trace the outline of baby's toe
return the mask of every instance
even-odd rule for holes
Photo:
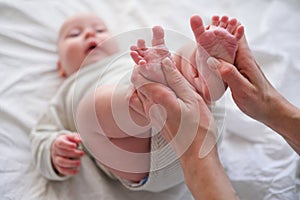
[[[221,21],[220,19],[219,27],[226,28],[228,24],[228,20],[229,20],[228,16],[222,16]]]
[[[233,34],[233,33],[237,26],[237,19],[234,18],[228,21],[228,23],[227,28],[226,28],[229,33]]]

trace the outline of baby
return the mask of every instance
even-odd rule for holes
[[[44,176],[53,180],[64,180],[78,173],[78,169],[81,163],[81,159],[85,152],[89,154],[95,159],[98,166],[110,177],[121,181],[123,185],[132,190],[160,191],[171,187],[183,181],[183,177],[179,163],[171,148],[168,148],[168,144],[160,134],[154,135],[148,120],[127,105],[130,97],[134,93],[129,81],[121,86],[116,84],[133,69],[132,65],[122,60],[108,70],[104,68],[112,61],[111,57],[118,52],[117,44],[111,37],[104,22],[95,15],[91,14],[79,14],[67,19],[59,32],[57,70],[62,77],[68,77],[55,96],[50,102],[48,111],[44,114],[31,134],[32,148],[36,165]],[[205,99],[209,102],[216,100],[223,94],[224,89],[213,92],[212,88],[218,88],[220,83],[215,84],[216,80],[220,82],[216,74],[207,68],[207,57],[212,56],[224,59],[233,63],[238,41],[243,36],[243,30],[234,19],[230,20],[226,17],[213,17],[212,23],[209,27],[205,28],[200,17],[194,15],[191,19],[191,25],[198,45],[196,49],[188,47],[182,49],[173,59],[165,45],[163,30],[159,27],[153,27],[153,37],[152,48],[146,48],[144,40],[139,40],[136,46],[131,47],[132,51],[131,55],[135,63],[145,68],[145,74],[154,67],[158,68],[152,79],[165,83],[159,67],[162,59],[169,57],[176,62],[178,68],[186,78]],[[83,137],[84,149],[79,148]],[[96,84],[100,74],[101,81],[99,85]],[[77,130],[81,137],[77,134]]]
[[[103,85],[99,87],[90,95],[85,96],[80,103],[77,112],[78,129],[87,145],[97,158],[108,170],[119,177],[135,182],[151,176],[152,171],[157,170],[153,168],[153,162],[163,162],[156,158],[167,153],[158,151],[158,156],[152,153],[155,145],[159,146],[160,134],[156,134],[148,119],[143,118],[139,112],[130,108],[128,101],[135,101],[137,98],[130,98],[135,95],[135,91],[131,91],[130,86]],[[198,48],[184,47],[173,59],[164,42],[164,32],[162,28],[158,26],[153,28],[152,48],[147,48],[144,40],[138,40],[137,45],[131,47],[131,55],[134,61],[139,67],[142,73],[150,79],[166,84],[163,74],[160,67],[163,59],[168,57],[175,62],[177,67],[200,94],[202,94],[207,102],[210,103],[218,99],[224,92],[226,88],[223,82],[213,70],[208,68],[207,60],[211,56],[224,59],[229,62],[233,63],[237,47],[238,40],[242,37],[244,32],[243,27],[239,25],[236,19],[229,20],[226,16],[220,19],[216,16],[212,18],[212,23],[209,27],[205,28],[199,15],[191,17],[191,25],[197,42]],[[162,174],[160,184],[155,183],[161,187],[166,181],[166,177]],[[107,158],[107,154],[120,162],[122,166],[115,164],[114,160]],[[133,155],[127,152],[139,153],[144,156],[137,157]],[[122,150],[118,151],[111,146],[116,145]],[[95,117],[89,114],[94,113]],[[168,183],[163,186],[168,187]]]
[[[74,73],[78,71],[80,67],[83,67],[116,53],[118,49],[117,45],[114,40],[109,40],[112,36],[104,22],[94,14],[78,14],[67,19],[62,26],[60,30],[57,42],[58,55],[59,59],[57,63],[57,68],[61,77],[67,77]]]
[[[81,98],[86,97],[93,92],[93,88],[105,88],[100,90],[103,96],[112,91],[113,87],[125,76],[131,73],[134,64],[128,55],[128,59],[120,59],[118,53],[118,46],[112,37],[103,21],[93,14],[78,14],[67,19],[61,27],[57,43],[58,51],[58,57],[57,68],[60,76],[66,79],[50,102],[47,112],[40,119],[31,134],[32,150],[35,164],[42,175],[51,180],[65,180],[78,173],[79,168],[84,155],[87,154],[92,157],[103,171],[112,178],[120,180],[124,186],[132,190],[137,190],[160,191],[171,187],[183,181],[183,175],[180,173],[174,173],[166,179],[169,183],[162,187],[154,183],[153,177],[158,176],[165,171],[164,169],[148,177],[150,165],[150,155],[143,156],[135,166],[137,170],[133,168],[132,171],[137,171],[138,173],[125,172],[121,170],[111,169],[111,164],[99,159],[99,155],[103,155],[109,158],[112,154],[111,146],[104,148],[108,145],[107,138],[115,145],[128,151],[138,153],[149,152],[151,148],[149,136],[143,138],[135,137],[126,137],[115,130],[119,127],[112,127],[114,119],[109,117],[111,112],[110,107],[103,107],[107,110],[100,111],[105,117],[103,123],[109,127],[105,134],[116,134],[109,137],[101,137],[101,132],[90,138],[96,142],[96,148],[100,153],[94,150],[89,138],[84,134],[91,134],[96,132],[85,130],[80,132],[81,138],[77,132],[81,127],[87,125],[90,129],[89,123],[93,122],[94,118],[87,122],[82,123],[74,118],[74,113]],[[78,114],[94,114],[85,110],[81,112],[78,108]],[[100,104],[111,104],[105,99],[100,99]],[[180,165],[177,163],[168,166],[175,168],[180,169]],[[133,163],[129,159],[120,164]],[[139,125],[144,126],[143,121],[141,117]],[[80,148],[82,141],[81,136],[84,142],[83,149]],[[119,93],[122,101],[123,93]],[[84,120],[88,120],[88,116],[84,116]],[[141,170],[141,166],[146,166],[146,168]],[[90,100],[95,99],[91,96]]]

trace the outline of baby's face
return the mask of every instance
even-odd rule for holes
[[[59,34],[58,43],[58,53],[59,59],[57,63],[58,70],[61,76],[68,76],[75,72],[79,70],[79,68],[88,65],[117,52],[118,51],[116,43],[111,39],[105,42],[104,41],[112,37],[111,36],[107,29],[107,28],[103,21],[93,14],[78,14],[66,20],[61,29]]]

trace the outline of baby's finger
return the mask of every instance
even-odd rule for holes
[[[67,135],[67,139],[70,141],[75,142],[77,144],[83,143],[82,142],[82,140],[78,133],[75,133],[71,135]]]
[[[72,159],[59,156],[55,156],[53,159],[53,163],[55,163],[55,165],[58,169],[58,167],[65,168],[78,168],[81,164],[81,160],[79,159]]]
[[[59,173],[63,175],[67,175],[71,176],[77,174],[78,172],[78,167],[81,165],[80,160],[73,160],[67,159],[60,157],[56,157],[53,159],[53,163],[56,169]]]
[[[77,144],[74,142],[68,140],[66,136],[62,136],[62,137],[57,138],[54,143],[53,145],[55,149],[60,149],[71,150],[77,148]]]
[[[61,174],[67,176],[72,176],[78,174],[78,172],[79,172],[77,168],[68,168],[60,167],[56,167],[57,171]]]
[[[60,149],[59,148],[55,150],[54,153],[54,154],[59,156],[68,158],[72,158],[76,159],[81,157],[85,154],[84,151],[83,151],[79,149],[74,149],[70,150]]]

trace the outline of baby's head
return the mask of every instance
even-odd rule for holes
[[[67,19],[62,26],[60,30],[58,39],[57,43],[58,53],[58,57],[57,68],[61,76],[66,77],[70,75],[79,70],[80,67],[88,65],[113,54],[117,52],[118,50],[116,43],[111,39],[111,35],[108,30],[104,22],[98,17],[94,14],[86,13],[81,13],[73,16]],[[103,41],[108,40],[105,42]]]

